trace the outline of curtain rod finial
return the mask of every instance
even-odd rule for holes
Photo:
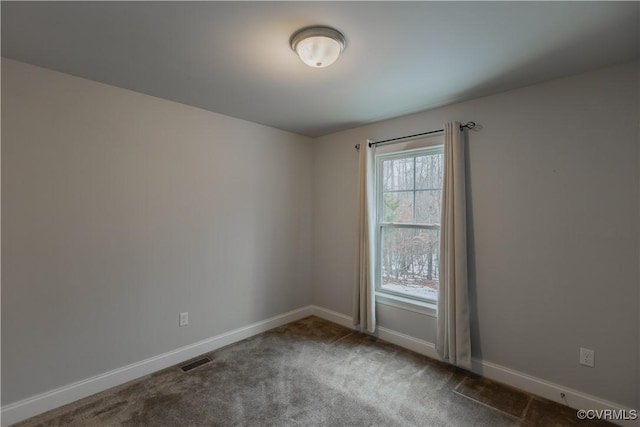
[[[472,121],[468,122],[464,125],[460,127],[464,128],[473,129],[476,127],[476,123]]]

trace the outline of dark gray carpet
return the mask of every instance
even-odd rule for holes
[[[208,354],[212,361],[187,372],[175,366],[25,421],[20,426],[366,426],[461,426],[578,425],[573,410],[487,380],[315,317],[308,317]]]

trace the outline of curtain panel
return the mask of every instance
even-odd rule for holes
[[[375,287],[374,283],[375,273],[375,248],[374,244],[375,228],[375,217],[374,170],[374,157],[375,147],[369,147],[369,140],[360,144],[359,155],[358,182],[358,252],[357,257],[359,263],[355,290],[353,312],[353,320],[354,326],[359,326],[361,330],[371,333],[375,332],[376,325],[375,310]]]
[[[447,362],[471,370],[471,350],[468,293],[467,248],[465,169],[465,158],[463,136],[459,123],[452,122],[445,125],[444,170],[440,240],[440,273],[438,307],[438,322],[436,348],[441,357]]]

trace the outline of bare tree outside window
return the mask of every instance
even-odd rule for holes
[[[378,164],[378,172],[381,176],[378,181],[379,213],[379,286],[382,290],[428,300],[437,300],[438,292],[439,236],[441,208],[443,169],[443,156],[441,148],[437,149],[429,148],[420,153],[414,153],[404,157],[395,156],[388,158],[382,157]]]

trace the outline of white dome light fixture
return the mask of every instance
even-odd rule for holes
[[[346,44],[344,36],[338,31],[332,28],[323,26],[303,28],[293,34],[290,40],[291,47],[299,56],[306,65],[316,68],[323,68],[333,64],[344,49]]]

